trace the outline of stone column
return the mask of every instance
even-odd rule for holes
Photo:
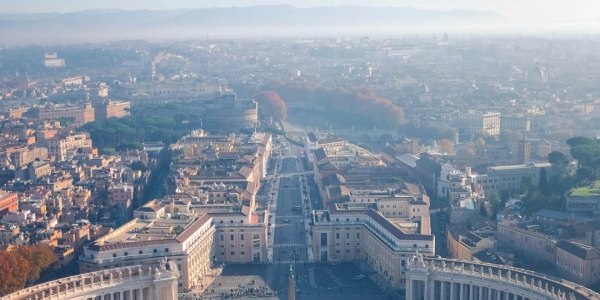
[[[454,284],[454,282],[450,282],[450,300],[456,300],[455,282]]]
[[[440,281],[440,294],[441,300],[446,300],[446,281],[442,281],[444,280]]]
[[[488,291],[487,300],[492,300],[492,291],[491,287],[486,288],[488,289]]]
[[[499,290],[497,290],[497,300],[500,300],[501,298],[501,293],[503,293]]]
[[[459,283],[459,289],[460,287],[459,294],[459,300],[464,300],[465,294],[466,294],[465,291],[465,284],[461,283]]]
[[[483,287],[479,286],[478,287],[478,300],[483,300]]]
[[[406,292],[405,290],[406,296],[406,300],[413,300],[412,291],[412,279],[408,278],[406,282]]]
[[[475,295],[474,290],[475,286],[471,284],[469,286],[469,291],[470,297],[469,295],[469,300],[473,300],[475,299]]]
[[[434,299],[435,297],[435,281],[428,278],[426,278],[424,282],[423,280],[424,295],[424,299]]]

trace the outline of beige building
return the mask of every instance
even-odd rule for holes
[[[599,281],[600,281],[600,258],[600,250],[599,248],[574,242],[566,241],[561,241],[556,244],[556,268],[561,274],[569,280],[582,285],[591,285]]]
[[[106,269],[138,265],[147,266],[156,266],[162,259],[166,259],[176,265],[180,275],[178,282],[179,289],[186,290],[203,284],[203,277],[211,275],[212,269],[213,237],[216,229],[212,224],[212,218],[208,215],[181,215],[173,216],[165,214],[155,219],[146,218],[145,211],[140,211],[136,218],[85,247],[83,253],[79,259],[80,272],[84,273]]]
[[[528,259],[535,261],[544,261],[554,263],[556,256],[556,247],[557,239],[548,234],[544,234],[539,225],[530,224],[520,219],[512,217],[504,217],[498,224],[497,237],[498,247],[508,249],[518,252]]]
[[[179,282],[179,290],[186,290],[199,286],[206,286],[206,276],[216,275],[215,265],[222,263],[253,263],[266,262],[268,258],[267,248],[268,242],[268,214],[244,210],[240,213],[222,212],[223,208],[189,202],[188,200],[170,198],[167,202],[151,201],[135,211],[133,220],[85,247],[79,263],[81,273],[108,268],[138,265],[155,265],[158,259],[165,257],[176,264],[181,275]]]
[[[95,120],[94,115],[94,109],[91,104],[87,103],[82,105],[68,105],[70,106],[62,105],[51,106],[40,108],[35,108],[31,109],[28,113],[35,119],[40,120],[59,120],[62,118],[71,119],[73,124],[76,126],[80,126]]]
[[[468,261],[478,261],[477,254],[482,251],[486,251],[495,248],[495,241],[492,239],[481,235],[476,232],[469,231],[462,225],[449,225],[446,230],[446,244],[448,255],[450,258]]]
[[[328,211],[313,211],[311,226],[312,240],[311,244],[312,250],[312,260],[321,262],[360,261],[364,262],[368,268],[379,274],[390,285],[395,288],[403,288],[405,278],[404,273],[407,260],[418,251],[427,255],[435,255],[435,239],[434,235],[418,233],[418,228],[407,226],[408,222],[397,222],[387,219],[375,210],[343,207],[335,205]]]
[[[46,141],[46,144],[48,148],[48,154],[56,160],[62,161],[74,155],[78,148],[91,149],[92,147],[92,142],[87,133],[80,133],[78,134],[73,134],[68,136],[60,137],[53,138]]]
[[[517,192],[521,189],[522,184],[525,179],[530,179],[533,184],[537,184],[540,178],[541,170],[545,169],[548,175],[551,163],[529,163],[527,164],[500,166],[488,167],[486,175],[478,175],[476,178],[477,183],[480,184],[486,194],[493,193],[499,193],[502,191],[507,191],[511,193]]]
[[[497,112],[489,112],[485,113],[475,112],[470,112],[466,113],[458,113],[458,125],[461,130],[461,134],[469,136],[473,135],[482,134],[489,136],[497,136],[500,134],[501,122],[500,118],[501,114]]]
[[[118,206],[126,209],[130,207],[132,203],[133,199],[134,191],[134,187],[129,184],[111,184],[107,190],[107,196],[108,204],[112,206]]]
[[[36,147],[34,148],[22,148],[17,151],[10,153],[9,158],[10,158],[10,162],[14,167],[19,168],[23,167],[37,160],[44,160],[48,159],[48,149],[43,147]]]
[[[501,130],[522,131],[530,131],[531,127],[531,122],[530,118],[526,117],[510,116],[501,116]]]
[[[45,53],[44,58],[44,66],[50,68],[60,68],[65,67],[65,61],[63,58],[59,58],[57,53]]]

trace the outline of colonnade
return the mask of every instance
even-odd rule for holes
[[[115,300],[173,300],[177,299],[179,273],[174,263],[163,261],[157,268],[136,266],[110,269],[68,277],[44,283],[24,289],[0,298],[0,300]]]
[[[539,298],[530,298],[517,292],[498,289],[491,286],[482,286],[474,284],[434,280],[430,281],[416,280],[411,279],[407,284],[407,300],[425,299],[434,300],[531,300]],[[430,286],[426,287],[427,283]]]
[[[546,300],[550,299],[563,300],[600,300],[600,294],[580,285],[561,279],[527,270],[515,268],[509,266],[439,258],[426,258],[421,254],[417,254],[407,263],[408,269],[406,276],[406,300]]]

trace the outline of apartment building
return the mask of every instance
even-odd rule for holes
[[[497,232],[497,240],[499,248],[506,248],[517,252],[521,254],[525,257],[533,261],[543,261],[553,263],[556,259],[556,245],[559,239],[556,237],[557,233],[547,232],[537,224],[529,222],[517,217],[512,217],[506,216],[498,223]]]
[[[12,193],[5,191],[0,190],[0,217],[8,213],[9,212],[16,212],[18,209],[18,196],[16,193]]]
[[[476,180],[482,187],[487,194],[492,193],[500,193],[500,191],[506,191],[512,193],[519,191],[525,179],[531,180],[535,185],[538,181],[539,182],[542,169],[546,170],[545,174],[549,174],[549,170],[551,167],[551,163],[530,163],[526,164],[489,167],[487,170],[487,174],[477,176]]]
[[[54,120],[67,119],[71,121],[73,125],[80,126],[95,120],[94,109],[91,104],[87,103],[88,104],[76,105],[59,105],[37,108],[33,108],[28,111],[28,115],[37,120]]]
[[[53,138],[46,141],[46,145],[48,149],[48,154],[56,160],[61,161],[73,156],[79,148],[88,149],[92,149],[92,142],[87,133],[80,133],[66,136],[62,136]]]
[[[480,112],[469,112],[465,113],[459,113],[457,117],[457,124],[459,128],[460,134],[468,136],[480,134],[483,134],[487,136],[497,136],[500,134],[501,126],[501,114],[497,112],[488,112],[484,113]]]

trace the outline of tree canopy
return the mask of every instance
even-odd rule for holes
[[[336,127],[349,128],[353,126],[360,128],[397,128],[405,122],[404,113],[401,107],[395,104],[391,100],[373,95],[368,91],[364,90],[343,88],[334,89],[305,84],[306,85],[292,84],[277,84],[269,88],[286,100],[287,107],[294,103],[294,110],[289,112],[289,118],[294,122],[311,126],[327,124]]]
[[[24,288],[27,283],[32,283],[39,279],[41,272],[52,265],[56,260],[53,250],[50,246],[44,245],[36,245],[32,246],[19,246],[15,249],[11,251],[0,251],[0,268],[3,272],[0,272],[0,296],[14,292]]]
[[[268,91],[257,94],[253,97],[258,103],[260,112],[267,116],[273,117],[284,122],[287,117],[287,106],[285,102],[276,92],[272,91]]]

